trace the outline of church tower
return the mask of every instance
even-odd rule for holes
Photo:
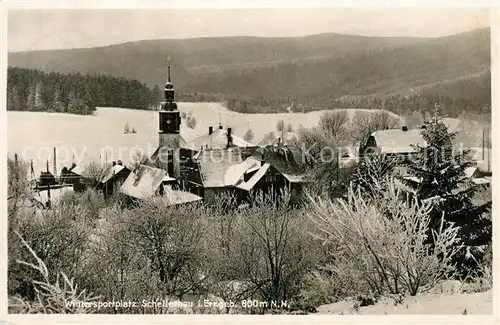
[[[170,64],[168,67],[167,79],[164,90],[164,100],[161,104],[161,109],[159,113],[159,148],[161,155],[163,168],[167,170],[168,175],[178,179],[180,176],[180,130],[181,118],[175,100],[173,83],[171,82],[170,69]]]

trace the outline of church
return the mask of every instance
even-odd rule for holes
[[[168,204],[173,205],[202,201],[208,204],[215,203],[217,195],[232,195],[240,201],[246,201],[254,190],[262,190],[267,192],[272,188],[281,189],[284,185],[288,175],[280,176],[279,169],[270,166],[275,166],[274,161],[265,162],[269,159],[268,150],[252,144],[234,135],[230,127],[224,130],[221,124],[215,132],[210,126],[207,133],[189,142],[185,141],[181,135],[181,128],[182,118],[175,99],[175,92],[171,77],[170,65],[167,71],[167,81],[164,87],[164,97],[159,114],[158,146],[154,153],[130,172],[119,188],[119,192],[127,196],[133,201],[154,197],[163,197]],[[304,177],[295,177],[291,183],[294,189],[300,189],[302,184],[306,182]],[[293,155],[283,155],[285,160],[284,165],[289,165],[288,159]],[[284,148],[279,148],[278,152],[290,149]]]

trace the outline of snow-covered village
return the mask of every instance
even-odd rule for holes
[[[485,17],[485,26],[472,29],[449,28],[449,33],[433,34],[415,18],[412,35],[371,35],[334,24],[322,31],[305,26],[298,34],[266,34],[259,28],[249,30],[223,9],[206,15],[192,11],[202,21],[214,17],[235,34],[213,35],[203,28],[193,37],[184,35],[176,9],[142,10],[82,10],[78,23],[73,15],[80,10],[9,10],[9,45],[7,75],[7,289],[9,314],[148,314],[493,315],[493,292],[491,40],[487,9],[448,9],[449,20]],[[306,23],[315,11],[319,21],[332,22],[343,8],[323,11],[288,9],[282,12],[283,24],[305,14]],[[94,18],[107,37],[88,32],[87,43],[53,43],[52,39],[69,40],[82,23]],[[25,45],[41,16],[49,34],[36,45]],[[135,26],[144,21],[156,37],[141,31],[129,37],[112,20]],[[247,11],[248,22],[277,18],[272,10]],[[362,16],[360,9],[341,14],[354,21]],[[65,32],[58,27],[69,18],[76,23]],[[420,14],[442,16],[442,12],[428,9]],[[170,17],[166,26],[158,26],[158,17]],[[386,9],[405,16],[404,9]],[[110,39],[103,44],[93,40]]]

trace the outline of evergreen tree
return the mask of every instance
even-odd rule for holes
[[[422,135],[427,144],[427,147],[416,146],[416,155],[406,163],[408,174],[414,177],[412,179],[400,177],[401,181],[413,191],[418,200],[430,200],[433,204],[432,217],[434,230],[439,226],[439,221],[443,213],[446,220],[454,223],[461,228],[459,234],[464,244],[469,247],[491,244],[492,236],[491,218],[485,214],[491,209],[491,201],[474,204],[473,199],[480,186],[474,184],[465,174],[465,169],[473,164],[465,158],[469,152],[466,150],[453,155],[454,133],[449,133],[441,118],[436,113],[433,119],[425,123],[426,128],[421,130]],[[464,260],[458,261],[463,265]]]
[[[46,109],[45,104],[43,100],[42,94],[43,92],[43,86],[41,81],[39,81],[36,85],[34,97],[34,110],[38,111],[42,111]]]
[[[75,97],[76,98],[70,99],[67,110],[68,113],[77,114],[87,115],[92,113],[92,109],[85,103],[85,101],[79,98]]]
[[[375,153],[373,154],[368,154],[361,157],[353,175],[352,182],[355,188],[359,189],[364,194],[376,199],[382,192],[386,185],[386,180],[395,173],[396,161],[385,154],[379,153]]]
[[[34,110],[35,106],[35,96],[36,90],[34,86],[32,85],[30,86],[29,87],[28,94],[26,103],[27,109],[28,111]]]
[[[64,103],[61,100],[61,91],[58,85],[57,84],[55,90],[54,95],[54,99],[52,105],[52,110],[56,112],[64,112],[66,111],[66,107]]]
[[[250,129],[248,129],[245,134],[243,138],[244,138],[244,140],[249,142],[253,140],[254,138],[254,134],[252,130]]]
[[[7,109],[10,110],[20,110],[21,108],[21,102],[19,92],[17,86],[14,86],[8,90],[7,103]]]
[[[163,98],[161,90],[159,86],[157,85],[155,85],[152,90],[151,93],[151,103],[154,105],[162,101]]]

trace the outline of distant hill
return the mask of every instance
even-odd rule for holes
[[[151,85],[164,83],[166,56],[171,56],[175,86],[178,92],[212,94],[224,99],[230,109],[242,112],[280,112],[291,106],[296,111],[306,111],[339,107],[339,102],[343,101],[342,107],[349,107],[351,102],[344,99],[371,96],[379,97],[394,95],[422,94],[433,100],[441,95],[445,83],[447,95],[459,94],[464,99],[458,102],[452,96],[447,102],[468,107],[489,104],[487,78],[475,78],[482,73],[489,73],[490,61],[490,28],[484,28],[468,32],[440,38],[406,38],[368,37],[334,34],[325,34],[302,37],[280,38],[244,37],[203,38],[179,40],[149,40],[88,49],[63,50],[10,53],[7,60],[10,66],[37,68],[45,71],[99,73],[136,79]],[[470,89],[462,82],[451,88],[454,82],[472,77],[475,86]],[[474,95],[473,90],[482,89],[481,95]],[[372,108],[373,103],[369,102],[361,107]],[[476,98],[471,103],[467,96]]]
[[[232,71],[217,75],[201,75],[190,86],[200,92],[224,92],[238,96],[259,97],[297,97],[316,101],[320,99],[325,102],[346,95],[383,95],[402,91],[417,86],[451,78],[456,78],[483,71],[490,67],[490,45],[489,28],[462,34],[424,41],[396,48],[386,48],[381,50],[363,51],[341,57],[326,58],[312,62],[286,62],[270,68],[260,68],[242,72]]]
[[[218,73],[222,71],[248,69],[264,66],[271,66],[291,60],[314,60],[333,57],[339,57],[364,51],[392,48],[416,43],[426,39],[401,37],[370,37],[335,34],[322,34],[302,37],[228,37],[200,38],[177,40],[172,39],[160,40],[147,40],[94,48],[61,50],[54,50],[8,53],[8,64],[12,66],[41,69],[47,71],[93,73],[101,73],[114,76],[120,76],[140,80],[151,85],[164,83],[167,57],[171,57],[176,84],[182,87],[199,73]]]

